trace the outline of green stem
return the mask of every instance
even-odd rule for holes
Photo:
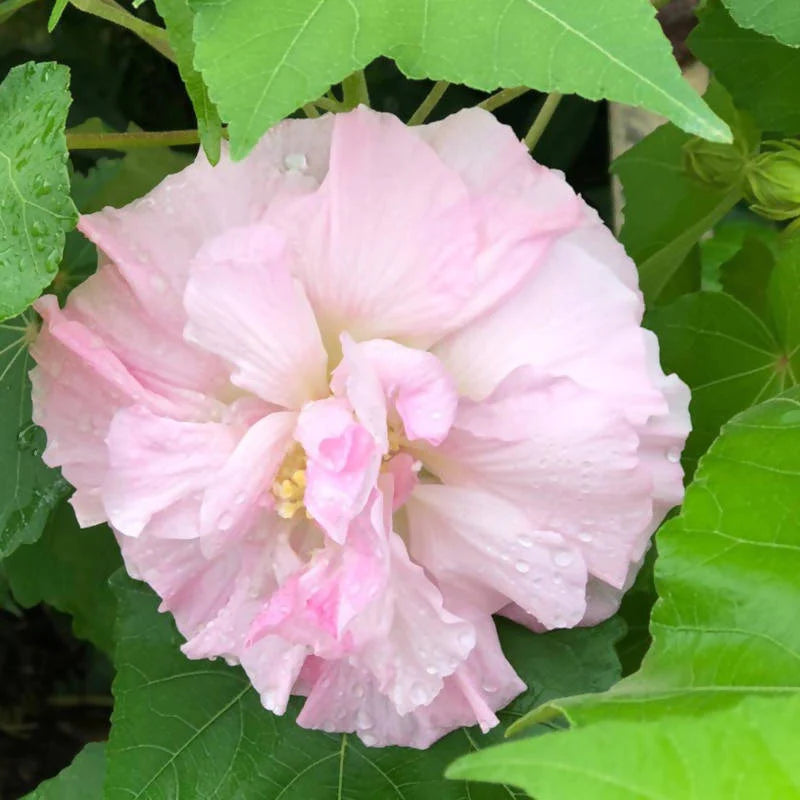
[[[490,111],[500,107],[514,100],[530,90],[528,87],[518,87],[514,88],[503,89],[497,92],[478,104],[478,107]]]
[[[551,92],[546,98],[533,123],[523,141],[530,151],[533,150],[540,139],[556,110],[563,95],[557,92]]]
[[[349,76],[342,81],[343,97],[343,104],[347,110],[357,107],[360,103],[369,106],[370,102],[368,88],[364,71],[358,70]]]
[[[408,126],[417,125],[423,123],[428,117],[442,97],[450,84],[448,81],[437,81],[431,89],[420,105],[408,120]]]
[[[347,110],[344,105],[340,102],[327,96],[323,96],[312,102],[312,105],[316,106],[325,111],[336,112]]]
[[[169,60],[175,62],[175,56],[168,41],[166,30],[140,19],[129,12],[112,0],[71,0],[72,5],[85,12],[106,20],[129,30],[155,49]]]
[[[66,136],[68,150],[105,149],[124,151],[143,148],[198,144],[200,140],[199,132],[195,130],[179,130],[159,132],[102,133],[67,132]]]
[[[304,113],[307,118],[317,118],[320,116],[319,112],[314,103],[306,103],[302,108]]]

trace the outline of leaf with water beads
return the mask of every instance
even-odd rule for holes
[[[77,216],[70,196],[65,129],[66,116],[71,100],[68,88],[69,72],[67,68],[53,63],[38,64],[30,62],[10,71],[0,86],[0,238],[0,320],[9,318],[25,309],[52,280],[58,270],[66,232],[75,226]]]

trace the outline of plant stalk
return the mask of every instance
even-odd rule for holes
[[[548,125],[554,114],[563,95],[557,92],[553,92],[548,95],[523,141],[530,151],[534,149]]]
[[[437,81],[423,100],[420,105],[411,116],[408,121],[409,126],[421,124],[425,121],[438,103],[450,85],[449,81]]]
[[[195,130],[178,130],[174,131],[154,132],[137,131],[128,133],[95,133],[73,132],[67,131],[66,136],[68,149],[75,150],[105,149],[123,151],[152,147],[158,147],[199,144],[200,140],[199,132]]]

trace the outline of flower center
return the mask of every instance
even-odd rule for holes
[[[272,488],[272,492],[276,499],[276,510],[279,516],[285,519],[291,519],[303,506],[304,495],[306,486],[306,455],[300,443],[294,443],[287,453],[275,477]]]

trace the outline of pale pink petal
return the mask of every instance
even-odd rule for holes
[[[100,496],[107,466],[105,438],[111,419],[118,408],[136,403],[144,404],[155,412],[191,419],[211,413],[218,406],[200,395],[189,393],[172,400],[149,390],[138,381],[97,335],[59,309],[55,296],[44,296],[35,305],[43,320],[43,327],[30,350],[38,365],[32,372],[34,421],[47,431],[48,445],[43,455],[45,462],[52,466],[61,466],[64,475],[77,489],[71,500],[81,525],[93,525],[107,520]]]
[[[334,541],[343,542],[350,522],[362,511],[376,482],[381,459],[381,454],[369,432],[354,420],[349,404],[344,399],[330,398],[307,404],[300,413],[295,437],[305,450],[308,461],[306,469],[307,485],[305,491],[304,502],[308,512]]]
[[[609,231],[598,221],[591,223],[588,214],[582,226],[555,242],[540,268],[531,272],[503,304],[432,348],[455,378],[460,392],[478,400],[489,395],[506,376],[519,366],[531,366],[540,372],[569,378],[608,397],[633,424],[642,425],[650,416],[666,412],[666,401],[650,379],[650,353],[640,324],[643,308],[641,297],[619,273],[626,275],[635,268]]]
[[[183,295],[192,258],[205,242],[231,228],[251,224],[259,220],[271,204],[285,198],[314,190],[327,172],[332,121],[324,118],[311,124],[306,120],[287,120],[270,130],[245,161],[232,162],[224,145],[219,165],[211,167],[201,150],[194,164],[167,178],[146,196],[119,210],[111,208],[80,218],[79,229],[113,261],[143,306],[175,336],[180,336],[186,320],[183,304]]]
[[[359,390],[358,381],[365,370],[365,363],[371,367],[377,377],[388,405],[394,408],[403,424],[405,436],[410,440],[424,440],[437,446],[446,436],[452,424],[458,400],[453,380],[436,357],[427,352],[406,347],[390,340],[377,339],[356,343],[346,334],[342,335],[344,358],[334,373],[332,383],[333,392],[347,391],[356,413],[361,416],[359,398],[367,393]],[[350,365],[354,361],[357,367],[351,371]]]
[[[453,674],[475,646],[475,630],[472,624],[448,611],[437,586],[409,557],[403,542],[397,534],[391,532],[389,539],[391,558],[390,580],[385,595],[373,604],[357,621],[359,627],[354,626],[354,634],[362,644],[353,662],[365,668],[375,677],[377,686],[390,700],[400,714],[405,714],[420,706],[428,705],[440,692],[445,678]]]
[[[235,228],[207,242],[198,252],[193,262],[184,297],[189,320],[185,333],[187,339],[220,356],[233,365],[232,383],[271,402],[289,408],[299,408],[304,402],[327,395],[327,358],[313,314],[301,286],[291,275],[284,239],[278,231],[263,225]]]
[[[403,341],[427,345],[452,327],[452,317],[475,292],[473,260],[477,244],[477,227],[468,192],[459,177],[445,166],[435,153],[393,115],[379,114],[364,108],[335,116],[329,171],[319,191],[267,214],[267,219],[288,233],[298,258],[297,269],[316,313],[326,341],[335,345],[341,332],[347,330],[355,339],[397,337]]]
[[[490,605],[481,609],[488,614],[495,613],[512,600],[542,621],[547,628],[572,626],[582,619],[585,609],[586,566],[580,552],[559,534],[535,528],[525,513],[503,499],[478,490],[423,484],[416,488],[406,506],[409,520],[409,547],[412,557],[440,582],[457,586],[477,604],[480,598]]]
[[[211,422],[201,423],[182,422],[158,416],[140,405],[118,411],[112,421],[106,438],[109,454],[108,470],[103,487],[103,500],[109,521],[119,531],[128,536],[139,536],[154,516],[182,501],[195,507],[194,524],[177,526],[171,533],[169,538],[195,538],[201,535],[199,516],[203,492],[223,466],[237,443],[237,432],[229,426]],[[185,504],[181,509],[181,518],[184,524],[187,520]]]
[[[202,545],[209,558],[221,548],[229,545],[231,539],[247,531],[267,509],[274,515],[274,499],[271,494],[273,481],[290,444],[297,417],[293,412],[276,412],[267,415],[251,425],[204,492],[200,513],[201,530],[205,534],[212,534],[210,542],[206,536]],[[214,535],[218,530],[223,535]]]
[[[634,428],[599,395],[563,378],[539,377],[528,369],[519,369],[503,382],[492,396],[482,402],[462,401],[452,433],[439,449],[427,449],[422,457],[424,464],[447,483],[477,491],[484,490],[505,498],[524,510],[536,529],[556,531],[583,554],[590,572],[613,585],[621,586],[643,531],[650,527],[653,515],[651,476],[638,457],[639,439]]]
[[[455,673],[445,679],[441,690],[432,702],[401,715],[390,699],[381,691],[372,675],[343,661],[322,663],[308,692],[308,698],[297,720],[300,726],[334,732],[356,733],[365,745],[381,747],[393,745],[425,749],[442,736],[460,727],[474,725],[477,721],[486,730],[498,723],[494,713],[509,703],[525,686],[503,656],[491,618],[475,619],[477,638],[475,647]]]
[[[256,643],[267,634],[279,635],[289,642],[305,646],[318,657],[335,658],[351,652],[357,645],[353,632],[349,628],[354,619],[386,589],[389,567],[389,553],[383,528],[383,508],[379,494],[370,507],[350,526],[346,548],[331,543],[314,553],[309,563],[299,569],[280,585],[253,621],[248,637],[248,643]]]
[[[404,505],[419,482],[419,474],[422,464],[407,452],[399,452],[383,464],[383,473],[392,477],[392,509],[396,510]]]

